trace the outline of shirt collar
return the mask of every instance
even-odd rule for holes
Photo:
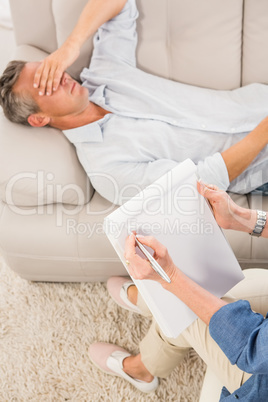
[[[86,125],[72,129],[67,130],[63,130],[64,135],[66,136],[71,143],[94,142],[94,143],[99,142],[103,142],[103,138],[102,131],[100,124],[98,122],[94,122],[87,125]]]

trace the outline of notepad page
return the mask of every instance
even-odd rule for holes
[[[105,218],[104,227],[106,233],[122,262],[126,268],[124,253],[125,240],[131,230],[136,230],[137,234],[152,235],[167,247],[170,255],[175,263],[182,271],[196,282],[216,296],[221,297],[244,277],[240,267],[230,247],[217,223],[206,201],[197,191],[197,186],[196,166],[191,160],[187,159],[111,214]],[[133,279],[141,295],[144,299],[161,329],[166,336],[175,338],[196,319],[195,315],[185,304],[155,281]],[[137,253],[144,257],[138,248]],[[152,253],[152,249],[146,248]]]

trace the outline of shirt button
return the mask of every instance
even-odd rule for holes
[[[239,396],[236,394],[234,395],[235,399],[239,399]]]
[[[201,128],[205,129],[207,127],[205,126],[207,125],[203,124],[202,123]]]
[[[235,128],[233,126],[231,129],[231,132],[234,132],[235,130]]]

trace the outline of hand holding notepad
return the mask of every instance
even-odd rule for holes
[[[191,160],[187,159],[141,192],[104,219],[104,229],[111,243],[115,249],[126,269],[127,267],[125,256],[125,241],[130,232],[134,230],[137,234],[153,236],[168,249],[171,258],[176,266],[188,276],[201,286],[217,297],[221,297],[244,277],[240,267],[230,247],[216,221],[207,202],[197,191],[197,183],[196,166]],[[166,336],[175,338],[196,319],[196,315],[180,300],[154,280],[139,280],[133,279],[141,295],[147,304],[159,326]],[[135,250],[142,256],[141,250]],[[147,251],[152,253],[152,249]]]

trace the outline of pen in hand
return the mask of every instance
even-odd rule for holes
[[[163,269],[159,264],[148,251],[138,239],[136,235],[135,238],[136,244],[143,254],[146,256],[150,263],[152,267],[166,282],[171,283],[171,281],[169,277]]]

